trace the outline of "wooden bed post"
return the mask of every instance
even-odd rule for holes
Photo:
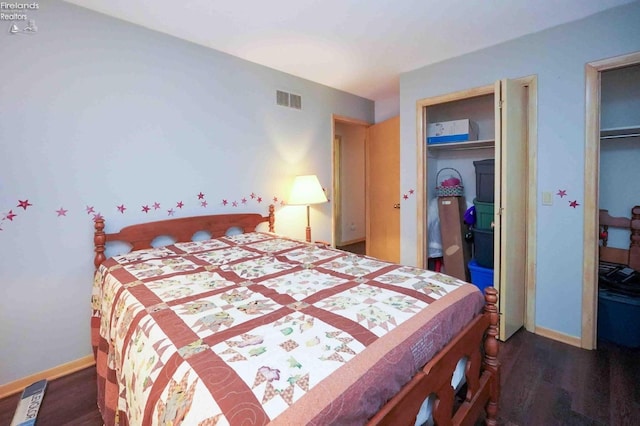
[[[485,314],[489,315],[490,324],[487,331],[487,335],[484,342],[485,353],[483,362],[484,368],[492,373],[489,400],[486,406],[486,424],[494,426],[498,424],[497,419],[498,409],[500,378],[500,371],[498,357],[499,344],[497,338],[499,331],[499,316],[497,306],[497,290],[493,287],[487,287],[484,292],[485,300]]]
[[[634,206],[631,211],[631,215],[630,226],[631,229],[630,234],[629,263],[630,267],[637,271],[640,271],[640,206]]]
[[[268,220],[269,228],[269,232],[274,232],[275,226],[274,228],[275,218],[275,213],[274,215],[275,210],[275,206],[272,204],[270,205],[269,206],[269,213]]]
[[[106,257],[104,253],[105,250],[106,236],[104,232],[104,218],[99,218],[95,220],[94,225],[95,230],[94,233],[94,248],[95,252],[94,263],[95,269],[97,270],[100,264],[106,260]]]

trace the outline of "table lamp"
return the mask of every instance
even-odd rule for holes
[[[287,204],[290,205],[306,205],[307,211],[306,241],[311,243],[310,212],[310,204],[316,204],[323,203],[328,201],[323,189],[316,175],[304,175],[295,177]]]

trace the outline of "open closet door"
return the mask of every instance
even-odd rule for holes
[[[509,80],[496,81],[495,91],[496,109],[495,129],[496,133],[495,166],[495,195],[496,215],[494,234],[495,238],[494,269],[499,275],[496,285],[499,292],[500,329],[500,340],[505,341],[524,325],[526,302],[525,297],[526,281],[526,229],[527,175],[527,94],[526,89],[522,84]]]

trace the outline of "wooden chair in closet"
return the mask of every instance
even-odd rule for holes
[[[640,271],[640,206],[634,206],[631,210],[631,218],[621,217],[614,217],[608,214],[608,210],[600,209],[599,216],[600,239],[601,243],[599,247],[599,260],[602,261],[623,264],[627,265],[637,271]],[[629,230],[630,234],[630,242],[629,249],[624,249],[612,247],[608,247],[608,233],[609,227],[619,228]]]

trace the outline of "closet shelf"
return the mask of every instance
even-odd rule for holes
[[[600,139],[615,139],[620,138],[635,137],[640,136],[640,125],[635,126],[620,127],[601,129],[600,134]]]
[[[490,139],[486,140],[480,140],[472,141],[456,142],[436,144],[428,144],[427,146],[430,151],[439,151],[462,150],[477,149],[486,148],[490,148],[494,147],[495,143],[495,139]]]

